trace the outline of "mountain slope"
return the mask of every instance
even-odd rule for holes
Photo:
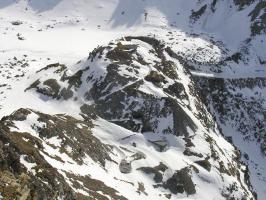
[[[107,46],[95,49],[88,58],[74,66],[77,70],[71,74],[71,70],[60,64],[50,65],[36,72],[38,79],[32,83],[26,92],[36,91],[42,99],[51,100],[56,98],[59,104],[69,100],[78,105],[81,104],[80,111],[86,123],[64,116],[50,116],[30,110],[20,110],[10,116],[3,119],[4,127],[9,124],[7,134],[10,139],[14,135],[20,135],[27,138],[29,135],[40,140],[43,148],[38,148],[42,158],[55,170],[64,177],[63,183],[68,184],[74,194],[95,197],[90,192],[90,185],[85,185],[97,179],[107,185],[102,187],[111,192],[102,191],[103,196],[111,196],[115,199],[135,199],[141,196],[142,199],[159,198],[183,198],[187,196],[198,199],[226,199],[231,198],[240,199],[247,197],[252,200],[253,196],[247,169],[239,160],[239,152],[228,142],[223,138],[202,102],[201,98],[190,73],[186,68],[186,63],[167,46],[155,39],[147,37],[126,37],[125,39],[112,42]],[[121,170],[122,162],[129,162],[132,168],[128,171]],[[81,181],[85,187],[80,188],[73,181]],[[93,135],[87,143],[86,136],[90,130]],[[28,171],[34,174],[39,173],[32,167]],[[29,155],[25,151],[19,154],[24,157]],[[98,137],[103,144],[97,144],[97,139],[92,137]],[[24,161],[19,161],[23,166],[28,167]],[[210,194],[206,195],[206,190],[212,190]],[[59,133],[50,134],[53,129]],[[50,73],[49,79],[44,75]],[[79,133],[80,129],[87,132]],[[117,189],[107,189],[113,186]],[[74,153],[78,148],[79,154]],[[30,166],[35,166],[36,161]],[[92,180],[85,177],[90,176]]]
[[[249,166],[251,184],[258,195],[258,199],[265,199],[266,193],[264,185],[266,181],[265,138],[265,59],[265,1],[253,0],[205,0],[201,1],[185,0],[176,1],[144,0],[75,0],[40,1],[36,0],[2,0],[0,4],[0,34],[0,117],[8,116],[20,108],[30,108],[24,110],[52,118],[61,113],[69,116],[71,122],[77,120],[100,128],[92,129],[93,135],[104,145],[119,146],[115,138],[116,132],[120,138],[136,134],[137,139],[129,137],[121,144],[133,152],[131,145],[135,145],[135,139],[141,144],[140,150],[150,148],[145,154],[146,159],[133,161],[132,177],[126,177],[122,174],[120,178],[134,184],[130,191],[122,192],[128,184],[110,177],[111,172],[100,174],[104,177],[109,177],[110,183],[92,175],[92,180],[99,180],[103,188],[112,192],[103,194],[103,196],[115,195],[127,198],[138,197],[138,192],[143,194],[141,198],[150,197],[154,193],[154,199],[168,197],[173,191],[167,183],[174,181],[181,174],[190,174],[191,179],[185,176],[187,183],[194,182],[196,194],[190,195],[194,198],[209,198],[202,191],[206,190],[204,179],[210,182],[215,195],[223,199],[227,195],[226,188],[235,183],[237,189],[232,195],[239,198],[246,193],[252,199],[252,188],[248,182],[248,173],[239,159]],[[171,173],[163,170],[158,172],[164,177],[157,188],[151,187],[156,181],[139,174],[135,174],[135,164],[145,172],[155,175],[157,181],[158,174],[153,168],[171,169]],[[108,154],[117,164],[112,165],[116,173],[122,159],[132,155],[119,147],[119,152],[124,152],[123,156],[110,150]],[[72,197],[77,195],[77,191],[67,179],[56,173],[67,189],[61,193],[71,192]],[[172,198],[183,198],[194,189],[183,188],[182,194],[172,194]],[[160,146],[148,140],[160,140],[159,144],[167,145],[160,157]],[[89,187],[80,193],[93,195],[102,195],[104,191],[94,194]],[[223,138],[232,143],[242,152],[240,156]],[[207,164],[208,171],[202,176],[203,170],[197,162]],[[180,168],[170,163],[177,157],[184,160],[179,162]],[[231,172],[231,165],[239,167],[244,172]],[[22,170],[33,180],[32,172],[25,170],[21,162]],[[142,176],[146,181],[138,182],[133,176]],[[55,172],[62,169],[50,164]],[[90,50],[89,57],[73,64],[87,55]],[[199,174],[193,170],[192,164],[199,170]],[[108,167],[95,165],[98,170]],[[39,138],[38,129],[34,137]],[[70,165],[69,169],[81,163]],[[116,38],[123,38],[119,40],[108,41]],[[216,150],[220,158],[215,157]],[[113,187],[114,181],[119,183]],[[220,179],[216,174],[222,174]],[[17,129],[24,130],[24,126]],[[36,184],[43,184],[37,180]],[[8,125],[3,125],[8,130]],[[247,180],[246,184],[243,175]]]

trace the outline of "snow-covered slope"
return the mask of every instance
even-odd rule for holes
[[[96,160],[92,161],[94,168],[85,165],[80,169],[87,169],[93,180],[99,180],[105,189],[96,194],[90,185],[82,191],[73,187],[73,181],[82,181],[77,178],[70,178],[61,173],[63,164],[53,162],[49,157],[42,157],[56,172],[66,189],[59,196],[71,199],[77,192],[97,198],[93,195],[106,195],[118,200],[122,196],[129,199],[148,198],[162,199],[169,196],[172,190],[166,187],[168,180],[172,180],[189,169],[190,178],[195,185],[195,194],[185,197],[188,192],[185,188],[183,194],[171,195],[173,199],[184,198],[211,199],[204,191],[209,187],[215,197],[223,198],[230,193],[237,198],[247,193],[247,199],[252,197],[251,191],[241,177],[249,179],[248,174],[240,171],[245,168],[236,157],[234,147],[220,136],[228,137],[241,152],[241,159],[249,166],[251,183],[258,196],[262,200],[266,198],[265,179],[266,175],[265,142],[265,86],[266,69],[265,38],[266,23],[265,18],[266,1],[252,0],[175,0],[74,0],[0,0],[0,117],[7,116],[20,108],[31,108],[30,112],[37,114],[46,113],[49,118],[57,114],[68,114],[72,120],[78,120],[85,124],[84,118],[99,128],[92,129],[93,134],[103,145],[122,146],[109,151],[108,154],[115,162],[107,166],[98,166]],[[135,151],[144,151],[145,159],[133,162],[133,173],[125,176],[116,170],[121,159],[130,157]],[[37,129],[31,130],[31,122],[25,119],[18,128],[17,132],[27,132],[48,145],[46,139],[41,137]],[[143,173],[134,170],[139,167],[144,167],[143,171],[162,174],[163,180],[154,187],[154,180]],[[167,141],[167,149],[161,152],[148,141],[152,139]],[[199,161],[210,162],[211,170],[207,171],[192,163]],[[171,171],[153,171],[161,162]],[[242,166],[238,173],[231,173],[229,162],[234,166]],[[73,164],[66,167],[69,171],[81,164],[74,159]],[[109,177],[107,182],[97,177],[92,169],[99,171],[101,177]],[[187,136],[195,146],[187,150]],[[213,146],[217,147],[218,160],[214,158]],[[131,147],[135,140],[140,143],[140,147]],[[171,161],[176,159],[181,160],[178,167]],[[119,173],[121,179],[115,179],[112,173]],[[225,190],[235,182],[236,188],[231,186],[231,193]],[[225,165],[226,173],[222,172],[221,161]],[[116,138],[134,136],[121,141]],[[28,175],[34,179],[33,172],[29,170]],[[20,163],[25,173],[23,158]],[[11,139],[17,149],[18,143]],[[83,172],[76,172],[80,176],[84,176]],[[195,171],[191,164],[198,169],[199,173]],[[129,184],[132,189],[124,190]],[[8,119],[14,125],[16,120]],[[133,177],[141,177],[142,182]],[[26,155],[17,152],[21,157]],[[9,125],[3,125],[7,130]],[[44,149],[40,154],[48,151]]]
[[[81,105],[80,112],[86,122],[73,119],[64,115],[50,116],[31,110],[19,110],[2,120],[4,130],[11,143],[19,150],[20,161],[35,178],[39,178],[39,168],[38,158],[26,159],[30,152],[15,141],[21,136],[21,143],[27,145],[34,139],[39,141],[41,146],[38,151],[42,160],[50,165],[57,174],[64,176],[62,182],[70,187],[73,195],[97,198],[92,191],[91,185],[96,179],[103,185],[103,189],[108,188],[111,193],[99,189],[95,191],[97,195],[109,196],[115,199],[151,199],[183,198],[202,199],[254,198],[245,166],[239,161],[239,152],[228,142],[224,139],[202,102],[199,94],[183,59],[177,55],[168,47],[153,38],[145,37],[127,37],[122,40],[110,43],[108,46],[95,49],[88,58],[69,69],[60,64],[50,65],[36,72],[38,78],[24,91],[38,93],[43,101],[54,100],[63,105],[65,101],[71,101],[77,106]],[[123,162],[127,162],[132,169],[128,171],[121,169]],[[60,197],[64,199],[66,194],[63,190]],[[42,170],[38,181],[42,181]],[[35,149],[33,145],[27,148]],[[206,194],[207,189],[212,192]],[[48,186],[53,184],[48,181]],[[7,190],[3,189],[3,195]]]

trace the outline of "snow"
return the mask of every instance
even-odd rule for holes
[[[260,187],[264,185],[265,185],[266,178],[265,173],[266,175],[266,163],[265,156],[261,153],[260,149],[260,145],[258,143],[250,141],[246,141],[242,135],[236,130],[231,131],[233,130],[231,125],[226,125],[228,126],[223,126],[223,131],[226,136],[231,136],[233,140],[234,143],[243,154],[246,153],[249,155],[249,160],[243,159],[247,164],[248,164],[251,175],[251,182],[259,197],[260,198],[266,195],[266,191],[265,187]]]
[[[127,145],[135,142],[137,146],[138,151],[143,152],[148,158],[144,160],[147,166],[154,166],[158,165],[159,160],[160,161],[167,165],[172,171],[167,173],[173,174],[174,169],[178,170],[179,169],[193,163],[193,162],[186,157],[181,153],[184,149],[184,141],[175,137],[171,135],[164,135],[164,138],[166,138],[170,145],[166,152],[159,153],[152,145],[145,141],[149,139],[158,139],[159,135],[150,133],[140,134],[131,132],[118,126],[112,124],[102,119],[96,121],[96,126],[94,129],[94,134],[101,138],[101,141],[110,143],[118,147],[126,144],[129,150],[135,152],[135,148]],[[214,186],[221,182],[219,179],[215,178],[217,172],[211,172],[214,173],[210,176],[204,169],[199,176],[200,177],[209,183],[205,185],[202,181],[197,178],[193,179],[197,186],[197,196],[191,198],[194,199],[222,199],[222,197],[216,196],[220,193]],[[232,153],[229,153],[235,150],[231,147],[229,143],[225,143],[221,136],[217,137],[214,136],[214,139],[225,152],[229,155]],[[204,144],[203,139],[200,133],[202,130],[195,133],[199,141],[195,140],[196,143],[201,143],[202,145],[196,147],[195,152],[206,152],[208,144]],[[138,162],[140,167],[144,165],[141,161],[133,162],[133,172],[132,174],[136,173],[134,170],[135,168],[136,170]],[[146,175],[144,178],[142,174],[136,174],[135,177],[139,177],[140,180],[142,180],[146,187]],[[210,187],[214,187],[211,189],[212,193],[208,197],[205,191],[210,189]],[[122,153],[122,157],[126,156],[127,152]],[[127,179],[127,181],[134,182],[134,179]],[[225,158],[224,163],[228,162]],[[126,139],[120,140],[123,138],[128,138]],[[131,176],[128,178],[132,178]]]
[[[151,83],[150,82],[146,82],[145,84],[140,86],[139,89],[139,91],[141,91],[147,94],[152,94],[156,96],[157,97],[166,97],[166,96],[161,90],[156,87]]]
[[[25,160],[25,156],[21,155],[23,156],[20,156],[20,163],[24,165],[27,169],[29,171],[34,175],[36,174],[35,170],[33,168],[37,166],[37,164],[35,163],[29,163],[29,162]]]
[[[15,121],[15,127],[12,127],[10,131],[19,132],[24,133],[22,132],[27,132],[31,134],[35,137],[39,138],[39,137],[36,133],[36,129],[37,127],[41,127],[45,126],[45,124],[38,121],[39,116],[38,115],[34,113],[30,113],[27,117],[26,121]]]
[[[57,147],[60,147],[62,142],[62,139],[59,139],[59,138],[55,136],[55,137],[50,138],[46,140],[48,143],[53,145]]]
[[[68,73],[74,72],[81,66],[91,66],[88,72],[94,75],[95,80],[99,80],[106,72],[105,70],[108,63],[102,62],[91,63],[84,59],[97,45],[106,45],[112,40],[128,35],[150,35],[164,41],[176,51],[184,55],[189,61],[193,60],[204,64],[191,72],[195,76],[229,78],[266,77],[265,67],[258,64],[254,57],[266,58],[265,49],[265,35],[259,36],[251,41],[250,63],[246,65],[242,63],[238,65],[226,66],[222,69],[222,73],[214,73],[206,63],[211,62],[217,63],[222,60],[224,51],[229,55],[241,48],[242,43],[250,34],[248,15],[253,7],[237,12],[235,7],[230,8],[230,1],[219,1],[215,14],[208,12],[194,29],[189,26],[189,17],[191,8],[197,10],[201,5],[195,1],[179,0],[181,1],[139,0],[47,0],[43,1],[35,0],[28,1],[24,0],[0,0],[0,64],[7,64],[12,57],[23,58],[23,55],[28,55],[29,66],[23,69],[24,77],[11,79],[0,75],[0,84],[9,83],[11,90],[0,88],[0,118],[21,107],[31,108],[50,114],[65,113],[80,119],[79,108],[85,100],[80,98],[77,102],[69,101],[59,102],[43,96],[37,96],[33,91],[23,92],[34,81],[44,74],[39,75],[35,72],[48,64],[58,62],[66,64],[69,68]],[[116,146],[118,155],[117,161],[128,154],[119,148],[120,145],[128,147],[134,140],[138,145],[137,150],[149,155],[147,159],[133,162],[134,169],[145,164],[149,166],[157,166],[159,160],[163,161],[172,169],[180,169],[193,161],[183,155],[184,141],[172,136],[165,136],[171,146],[166,152],[158,153],[154,147],[146,140],[150,138],[150,133],[142,135],[121,128],[102,119],[98,119],[95,123],[99,125],[94,128],[95,135],[107,143]],[[124,180],[134,181],[137,176],[144,184],[149,196],[140,195],[142,199],[159,198],[152,185],[153,181],[137,171],[123,177],[112,162],[107,164],[108,174],[98,166],[91,165],[92,161],[88,158],[88,165],[79,166],[65,154],[61,153],[46,145],[46,149],[49,154],[58,156],[71,163],[62,164],[43,153],[45,159],[64,174],[64,170],[74,172],[81,175],[89,174],[93,177],[100,179],[110,186],[114,186],[119,191],[123,191],[123,195],[137,199],[135,188],[120,181],[114,181],[112,175]],[[198,178],[194,178],[197,185],[198,195],[190,199],[220,199],[219,192],[215,186],[220,184],[220,180],[214,180],[218,172],[212,171],[212,175],[205,173],[201,170],[200,176],[213,184],[205,183]],[[27,132],[39,138],[34,127],[46,125],[39,122],[37,114],[31,113],[25,121],[15,121],[15,127],[10,131],[21,132]],[[235,134],[233,139],[238,147],[244,152],[251,152],[250,155],[254,155],[253,161],[264,171],[265,158],[259,156],[258,148],[252,144],[248,144]],[[183,106],[184,111],[196,122],[199,129],[197,135],[194,140],[205,145],[197,146],[194,151],[207,155],[209,147],[207,143],[203,141],[205,131],[201,124],[194,116],[192,112]],[[138,89],[142,92],[164,98],[165,94],[151,83],[146,82]],[[150,46],[139,41],[138,51],[153,63],[158,59],[149,53]],[[229,143],[224,143],[221,136],[211,133],[213,137],[223,151],[231,155],[233,150]],[[182,70],[182,66],[178,64],[177,68],[187,93],[189,93],[189,79]],[[52,144],[59,148],[61,140],[55,137],[43,142]],[[3,65],[0,72],[6,71],[10,76],[17,71],[9,66]],[[90,82],[83,85],[77,94],[83,97],[83,92],[87,90],[92,86]],[[252,175],[252,183],[259,189],[264,182]],[[160,119],[159,130],[172,125],[167,123],[168,118]],[[195,105],[195,97],[190,95],[188,104],[190,104],[193,112],[197,112]],[[24,157],[21,157],[21,162],[29,171],[35,166],[25,161]],[[141,68],[142,79],[152,69],[151,64],[150,68]],[[213,44],[210,40],[213,36],[216,41],[221,40],[224,45]],[[14,27],[10,22],[20,20],[22,24]],[[16,38],[19,32],[26,40],[21,41]],[[263,199],[266,194],[265,189],[259,195],[259,199]],[[251,163],[252,174],[258,172]],[[225,134],[231,135],[232,129],[228,128]],[[197,33],[199,36],[191,36],[188,32]],[[181,195],[177,198],[189,199],[190,198]],[[126,141],[119,139],[130,136]],[[73,65],[79,60],[83,61],[79,64]],[[72,152],[71,148],[67,148],[67,152]],[[157,135],[159,140],[164,135]],[[146,21],[144,12],[148,13]],[[130,150],[137,152],[132,146]],[[205,191],[213,191],[207,195]],[[78,191],[85,194],[85,190]],[[119,72],[125,75],[126,71]],[[83,128],[79,124],[77,128]],[[248,94],[248,90],[243,93]]]

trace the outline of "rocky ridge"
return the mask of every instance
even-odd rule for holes
[[[49,65],[36,73],[38,78],[24,92],[34,92],[47,101],[70,101],[80,108],[81,119],[76,119],[63,115],[52,116],[27,109],[21,109],[2,119],[1,131],[4,138],[2,148],[4,152],[14,152],[14,158],[20,171],[14,170],[12,164],[4,164],[2,168],[7,171],[2,177],[7,177],[6,173],[11,173],[13,182],[18,182],[19,193],[13,194],[4,188],[0,191],[2,195],[14,197],[25,195],[30,198],[41,198],[36,194],[45,195],[49,198],[105,199],[109,197],[116,199],[133,199],[140,195],[142,199],[158,198],[163,199],[186,197],[205,199],[213,198],[206,195],[206,184],[216,193],[210,194],[223,199],[233,198],[240,199],[246,197],[250,199],[255,198],[249,179],[249,173],[245,165],[239,160],[240,152],[223,138],[216,123],[212,118],[203,102],[203,98],[194,81],[185,60],[174,52],[162,42],[150,37],[126,37],[120,40],[112,42],[107,46],[97,48],[84,60],[77,63],[72,69],[60,64]],[[67,186],[57,192],[48,189],[57,183],[42,174],[50,174],[52,169],[57,181]],[[126,174],[119,172],[119,164],[123,160],[130,164],[132,169]],[[34,179],[33,186],[26,183],[22,184],[20,178],[22,173],[26,175],[30,181]],[[47,184],[42,193],[36,191],[34,184]],[[27,188],[27,193],[22,192],[23,188]],[[24,142],[17,143],[18,138]],[[45,74],[49,74],[48,80]],[[92,187],[97,183],[98,187]],[[128,189],[124,189],[126,183]],[[2,156],[11,154],[6,153]]]

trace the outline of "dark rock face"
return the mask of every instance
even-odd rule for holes
[[[159,165],[152,168],[153,167],[142,167],[137,169],[140,170],[147,174],[154,174],[154,178],[152,179],[156,182],[154,183],[161,183],[163,179],[163,177],[162,173],[166,171],[168,168],[167,166],[162,163],[159,164]]]
[[[186,192],[188,196],[189,195],[194,194],[196,193],[195,186],[189,174],[190,173],[190,169],[188,168],[184,168],[178,171],[170,178],[163,184],[163,187],[169,189],[172,193],[176,194],[177,193],[182,193]]]
[[[85,155],[89,155],[95,162],[99,162],[103,167],[105,164],[105,160],[110,160],[109,154],[106,152],[110,151],[110,147],[103,144],[91,134],[92,123],[89,121],[85,122],[77,120],[71,117],[63,115],[56,115],[52,116],[27,109],[20,109],[0,122],[0,192],[4,199],[57,199],[59,198],[68,200],[77,199],[88,199],[83,194],[76,192],[73,188],[77,189],[85,187],[93,199],[108,199],[97,192],[100,191],[104,194],[112,196],[115,199],[125,199],[124,197],[117,195],[115,190],[106,186],[103,182],[91,178],[87,176],[83,177],[78,177],[73,173],[66,173],[65,177],[73,178],[73,187],[70,187],[65,178],[60,171],[51,165],[47,160],[46,156],[58,162],[65,162],[59,157],[55,157],[48,152],[46,145],[53,149],[59,148],[60,154],[66,154],[80,165],[83,164]],[[32,115],[37,115],[39,124],[40,122],[44,126],[32,125],[32,129],[38,133],[38,137],[26,132],[21,133],[13,130],[17,121],[22,122]],[[59,147],[49,142],[51,138],[59,138],[61,142]],[[28,163],[26,166],[34,166],[30,169],[26,168],[24,163]],[[72,148],[71,152],[67,149]]]
[[[149,132],[149,131],[156,132],[158,122],[154,121],[155,117],[165,117],[170,114],[174,114],[174,126],[171,132],[177,135],[186,135],[186,126],[189,126],[194,129],[193,123],[182,109],[178,109],[178,104],[171,98],[162,99],[142,92],[139,88],[144,84],[144,80],[152,83],[156,87],[163,88],[163,85],[167,83],[166,79],[169,75],[168,71],[170,70],[175,72],[174,65],[163,64],[168,62],[163,55],[163,45],[154,39],[142,37],[132,38],[127,37],[126,40],[137,39],[146,42],[154,47],[154,51],[161,57],[163,63],[158,63],[154,66],[157,71],[151,71],[143,80],[139,80],[133,76],[128,77],[120,75],[119,70],[125,70],[134,74],[138,75],[140,68],[135,64],[131,64],[133,60],[141,65],[147,64],[138,52],[136,46],[129,45],[125,45],[118,43],[114,50],[108,50],[106,57],[116,61],[120,64],[111,64],[107,66],[107,73],[104,79],[99,82],[95,82],[91,90],[87,94],[88,100],[93,99],[96,104],[88,106],[85,105],[80,108],[84,114],[89,114],[93,111],[97,115],[110,120],[124,127],[134,131]],[[121,54],[117,54],[117,48],[121,51],[131,49],[131,58],[127,59],[129,66],[125,67],[121,64],[125,63],[125,56],[118,57]],[[178,91],[176,91],[178,97],[186,97],[186,91],[180,86]],[[115,51],[115,57],[110,57],[109,52]],[[109,92],[115,89],[113,88],[122,88],[112,93]],[[118,123],[114,118],[120,118]],[[139,116],[135,116],[137,112]],[[162,101],[165,102],[162,106]],[[130,100],[135,99],[134,102]],[[133,59],[137,57],[137,60]]]
[[[248,6],[255,2],[255,0],[234,0],[235,5],[239,6],[239,9],[241,9],[245,6]]]
[[[208,171],[212,170],[211,169],[211,165],[209,161],[208,162],[208,158],[204,159],[206,160],[201,160],[194,162],[204,168]]]
[[[259,34],[266,33],[266,2],[264,1],[262,1],[258,3],[254,9],[249,15],[251,17],[251,21],[253,22],[251,26],[251,31],[253,36]]]
[[[67,100],[71,98],[72,96],[73,98],[73,94],[74,94],[72,90],[64,88],[63,88],[60,93],[59,98],[61,97],[65,100]]]
[[[219,112],[219,121],[223,124],[229,123],[238,131],[244,135],[246,140],[256,141],[262,148],[265,144],[265,135],[264,130],[266,126],[265,120],[266,112],[265,114],[264,104],[265,100],[263,98],[262,93],[256,92],[250,96],[244,96],[243,91],[246,90],[251,90],[257,87],[263,90],[266,86],[266,80],[263,78],[254,78],[228,79],[224,79],[218,78],[206,79],[202,78],[199,80],[199,84],[205,97],[205,101],[207,106],[211,101],[213,107],[218,114]],[[262,149],[262,153],[264,153],[263,148]]]
[[[59,99],[64,98],[62,99],[67,100],[69,99],[73,96],[73,92],[70,89],[72,85],[70,83],[70,87],[68,88],[61,88],[61,86],[59,83],[60,81],[53,78],[49,79],[47,79],[42,82],[39,79],[33,82],[29,87],[25,89],[25,92],[32,89],[36,90],[39,93],[45,96],[47,96],[54,99]],[[53,63],[55,64],[50,64],[36,72],[38,74],[49,71],[50,72],[53,74],[60,76],[62,75],[63,76],[62,79],[64,78],[63,73],[67,68],[66,66],[58,63]]]
[[[166,103],[168,104],[173,111],[173,118],[174,126],[174,130],[176,134],[176,135],[180,136],[185,135],[183,136],[188,136],[187,129],[187,127],[189,127],[194,131],[196,130],[196,126],[193,121],[185,112],[178,104],[178,103],[171,99],[168,100],[170,101]]]
[[[44,80],[43,85],[48,87],[41,88],[37,88],[37,91],[42,94],[45,95],[49,96],[54,98],[58,96],[60,87],[56,80],[54,79],[49,79],[45,81]]]
[[[0,183],[0,191],[2,196],[6,199],[17,199],[21,198],[28,199],[50,199],[55,198],[74,199],[75,195],[62,176],[45,161],[37,150],[31,145],[37,145],[41,148],[40,142],[32,138],[31,138],[29,134],[25,133],[22,135],[31,139],[31,144],[27,144],[22,140],[21,136],[17,136],[9,132],[8,128],[2,124],[0,126]],[[20,164],[20,159],[21,155],[25,155],[28,157],[24,157],[30,162],[36,162],[42,171],[35,176],[32,174],[27,172],[24,165]],[[48,185],[44,183],[44,182],[48,182]]]
[[[41,139],[49,139],[55,137],[61,138],[62,142],[60,148],[60,152],[64,152],[67,154],[80,164],[83,163],[82,159],[86,154],[90,156],[95,162],[100,162],[104,167],[105,163],[105,160],[111,160],[107,152],[110,151],[110,147],[103,145],[97,138],[93,136],[90,130],[93,126],[92,122],[87,119],[86,124],[82,121],[77,120],[69,116],[61,115],[57,115],[53,116],[29,110],[25,109],[20,109],[11,115],[10,114],[10,119],[16,121],[16,119],[21,119],[21,115],[25,114],[23,119],[26,119],[28,115],[34,112],[38,115],[38,122],[45,124],[41,127],[35,127]],[[70,153],[65,149],[69,146],[73,151]],[[77,124],[79,124],[80,128],[77,128]],[[7,121],[3,121],[5,122],[10,123]]]
[[[54,73],[55,71],[55,73],[59,73],[63,71],[67,68],[64,64],[56,63],[52,63],[54,64],[50,64],[45,67],[41,69],[36,72],[37,73],[51,69],[55,69]]]
[[[207,8],[207,4],[205,4],[205,5],[201,7],[198,11],[192,11],[191,18],[191,19],[195,21],[196,20],[200,18],[205,12]]]
[[[169,190],[171,193],[175,194],[180,193],[184,193],[184,191],[187,195],[191,195],[196,193],[195,185],[192,180],[191,177],[190,173],[192,173],[191,169],[189,167],[183,168],[182,169],[175,172],[172,177],[168,178],[164,183],[163,180],[163,176],[164,172],[169,168],[162,163],[158,164],[160,165],[153,167],[142,167],[138,169],[144,173],[148,174],[152,174],[154,175],[153,179],[156,184],[154,187],[162,187]]]
[[[164,81],[164,77],[155,71],[151,71],[150,74],[148,74],[145,78],[146,81],[149,81],[155,84],[159,84],[159,83]]]

